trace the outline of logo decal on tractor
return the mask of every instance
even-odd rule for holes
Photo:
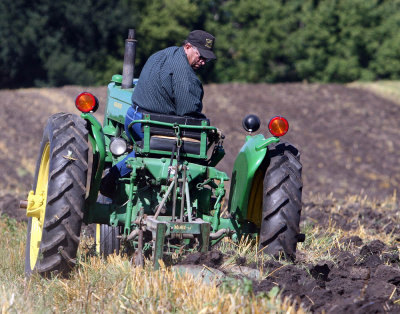
[[[190,230],[192,229],[191,226],[183,225],[174,225],[173,228],[173,230]]]
[[[119,109],[122,109],[122,104],[117,102],[114,102],[113,106],[114,104],[114,108],[115,107]]]

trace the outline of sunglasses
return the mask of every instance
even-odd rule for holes
[[[207,63],[211,60],[206,58],[205,58],[200,55],[200,53],[196,47],[192,46],[191,46],[192,48],[196,53],[199,59],[205,62],[206,63]]]

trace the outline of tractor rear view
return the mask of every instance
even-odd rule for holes
[[[211,125],[210,120],[150,113],[144,113],[142,120],[135,120],[128,126],[140,125],[144,138],[138,142],[124,130],[125,117],[138,79],[133,79],[136,44],[134,31],[130,30],[126,41],[123,75],[114,75],[108,87],[108,94],[103,125],[92,114],[99,106],[96,96],[85,92],[77,96],[76,105],[81,115],[61,113],[50,116],[44,131],[33,187],[24,203],[29,217],[26,250],[25,271],[28,276],[35,272],[45,276],[53,273],[68,274],[76,262],[76,257],[82,223],[96,225],[96,251],[103,256],[123,250],[134,254],[136,265],[142,265],[145,258],[151,258],[156,269],[160,261],[173,252],[206,251],[225,237],[238,240],[244,236],[259,237],[260,246],[266,254],[294,259],[297,244],[303,237],[299,228],[302,186],[300,155],[295,147],[280,140],[290,128],[286,118],[278,116],[271,119],[268,127],[272,136],[267,138],[261,134],[251,135],[260,128],[260,119],[254,115],[249,115],[243,119],[243,127],[248,133],[237,157],[230,177],[216,167],[225,154],[223,146],[224,136],[218,128]],[[117,163],[124,160],[131,172],[118,180],[111,198],[99,193],[101,178]],[[229,203],[225,201],[225,185],[230,181]],[[136,158],[125,158],[133,150]],[[222,206],[228,203],[224,215]]]

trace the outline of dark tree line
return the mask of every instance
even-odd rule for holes
[[[137,65],[138,72],[150,54],[169,45],[180,45],[190,30],[199,28],[215,33],[217,61],[209,64],[201,75],[206,82],[274,82],[295,81],[346,82],[356,80],[400,79],[400,0],[164,0],[32,0],[1,0],[0,5],[0,88],[13,88],[27,86],[58,86],[68,84],[90,85],[107,83],[113,74],[121,72],[124,41],[128,28],[136,28],[138,40]]]

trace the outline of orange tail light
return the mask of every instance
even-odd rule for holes
[[[288,132],[289,127],[289,123],[288,122],[285,118],[279,116],[275,116],[277,117],[272,118],[269,123],[269,130],[272,135],[276,137],[280,137],[284,135]]]
[[[84,113],[92,112],[96,111],[98,106],[98,102],[95,96],[90,93],[86,92],[82,92],[84,93],[79,94],[76,99],[75,102],[77,109]]]

